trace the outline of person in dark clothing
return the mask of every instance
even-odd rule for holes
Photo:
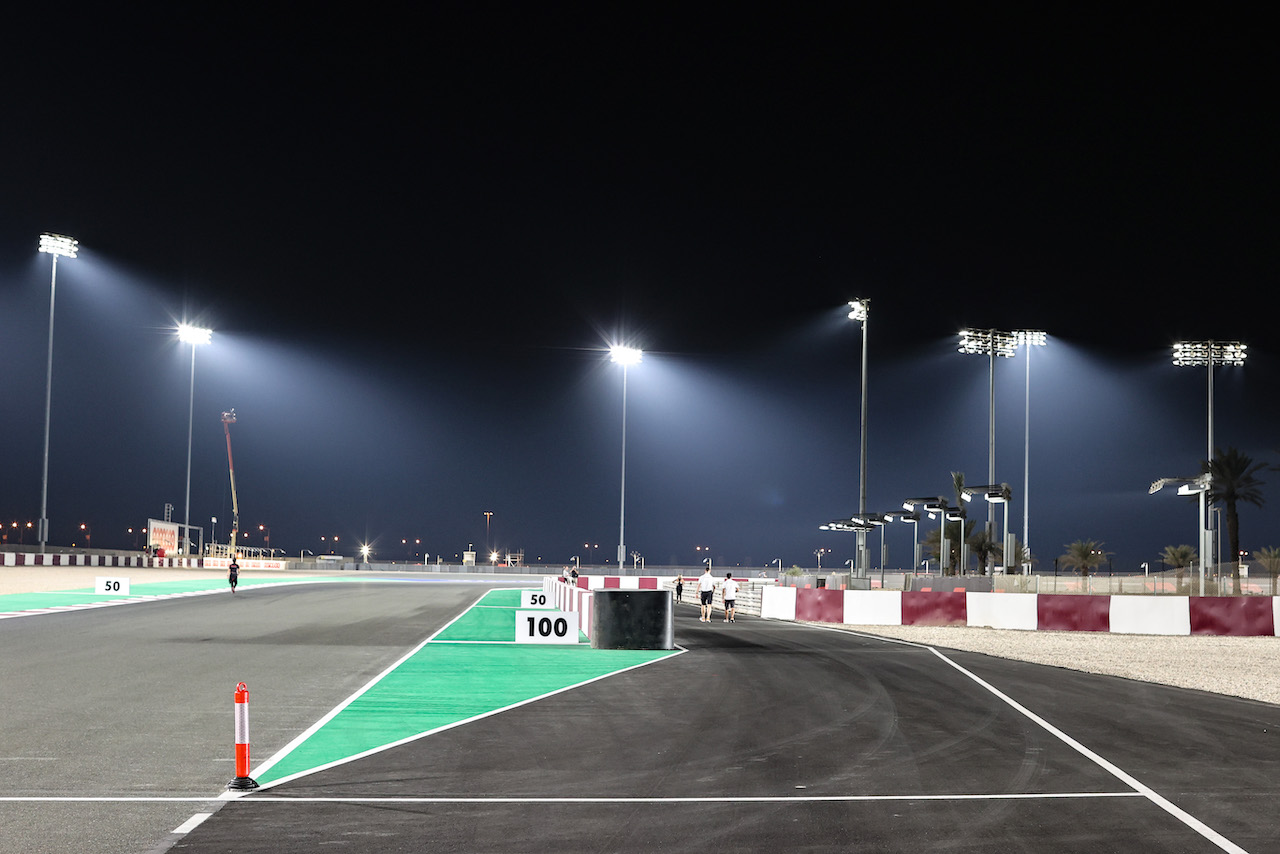
[[[228,580],[233,593],[234,595],[238,581],[239,565],[236,560],[235,556],[233,556],[229,565],[229,571]]]

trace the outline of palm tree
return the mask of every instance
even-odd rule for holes
[[[1260,507],[1265,503],[1260,490],[1264,483],[1256,477],[1257,472],[1266,468],[1266,464],[1254,462],[1252,458],[1232,446],[1225,453],[1217,449],[1214,459],[1201,462],[1201,472],[1210,476],[1208,499],[1211,503],[1222,502],[1225,506],[1227,529],[1232,558],[1233,594],[1241,595],[1241,585],[1239,569],[1239,557],[1240,553],[1238,503],[1245,502]]]
[[[1069,568],[1078,568],[1083,576],[1088,576],[1090,570],[1100,565],[1112,554],[1102,550],[1102,543],[1091,540],[1078,540],[1064,547],[1068,550],[1060,559],[1063,565]]]
[[[1276,596],[1277,588],[1277,577],[1280,573],[1280,549],[1273,547],[1267,547],[1256,550],[1255,554],[1258,562],[1268,571],[1271,579],[1271,594]]]
[[[1192,566],[1197,559],[1196,549],[1189,545],[1183,545],[1175,546],[1171,545],[1165,547],[1161,555],[1162,562],[1173,567],[1176,573],[1176,587],[1180,589],[1183,585],[1184,571],[1187,567]]]
[[[986,574],[990,557],[1001,554],[1002,546],[998,540],[993,540],[988,530],[985,528],[969,537],[968,541],[971,553],[976,557],[979,569],[979,574]],[[971,525],[971,529],[976,526],[976,520]]]

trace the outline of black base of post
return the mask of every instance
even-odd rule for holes
[[[596,649],[674,649],[674,604],[671,592],[666,590],[627,590],[615,589],[596,589],[592,594],[592,615],[591,646]]]
[[[258,788],[259,784],[250,777],[236,777],[227,784],[226,788],[229,790],[250,790]]]

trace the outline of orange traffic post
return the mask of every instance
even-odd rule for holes
[[[259,784],[249,776],[250,760],[250,748],[248,728],[248,711],[249,693],[245,683],[241,682],[236,686],[234,697],[234,720],[236,777],[227,784],[229,790],[250,790],[258,788]]]

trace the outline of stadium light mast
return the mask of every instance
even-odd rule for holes
[[[66,235],[46,232],[40,235],[38,251],[52,255],[47,367],[41,507],[38,532],[41,554],[45,554],[49,531],[49,521],[47,515],[48,476],[51,408],[51,392],[53,357],[54,310],[55,303],[57,262],[59,257],[71,258],[77,257],[78,241]]]
[[[963,354],[987,355],[990,361],[989,382],[989,453],[988,482],[995,483],[995,415],[994,392],[994,365],[997,357],[1012,358],[1015,354],[1019,342],[1015,333],[993,329],[977,330],[965,328],[959,332],[959,352]],[[991,541],[994,527],[994,510],[989,502],[986,526],[987,541]]]
[[[1219,365],[1243,366],[1247,357],[1247,345],[1237,341],[1208,341],[1180,341],[1174,343],[1172,360],[1175,366],[1196,367],[1205,367],[1207,376],[1207,464],[1211,465],[1215,456],[1214,431],[1214,366]],[[1205,562],[1212,551],[1215,536],[1212,518],[1212,506],[1207,499],[1209,485],[1207,480],[1201,493],[1201,553],[1202,589]],[[1232,559],[1239,561],[1238,555]]]
[[[618,566],[620,573],[626,557],[625,536],[625,490],[626,468],[626,418],[627,372],[629,367],[640,363],[644,352],[640,349],[619,345],[612,345],[609,351],[611,361],[622,366],[623,375],[622,384],[622,418],[620,512],[620,520],[619,543],[617,553]]]
[[[1024,574],[1030,572],[1029,515],[1029,407],[1031,351],[1034,346],[1046,346],[1047,338],[1046,333],[1038,330],[1020,330],[1014,333],[1019,345],[1026,349],[1026,365],[1024,399],[1024,466],[1023,513],[1023,553],[1020,562]],[[1006,556],[1006,568],[1009,560]]]
[[[1212,461],[1214,457],[1214,424],[1213,369],[1215,365],[1243,366],[1247,357],[1247,345],[1237,341],[1178,341],[1173,346],[1173,362],[1174,366],[1207,367],[1207,460]]]
[[[867,476],[867,435],[868,345],[867,326],[870,300],[865,298],[848,301],[849,309],[848,318],[861,324],[861,349],[860,372],[861,381],[860,404],[860,437],[859,492],[858,515],[866,514]],[[859,529],[856,533],[857,570],[860,577],[866,577],[868,570],[867,541],[867,530]]]
[[[188,439],[184,526],[185,554],[190,555],[190,502],[194,403],[195,357],[197,347],[211,342],[211,330],[182,323],[176,329],[179,342],[191,344],[191,358]]]

